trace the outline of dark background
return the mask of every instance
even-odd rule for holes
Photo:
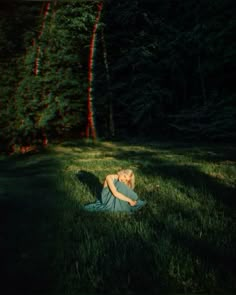
[[[235,20],[233,16],[233,1],[209,0],[179,0],[171,1],[157,0],[117,1],[108,0],[103,2],[103,8],[96,35],[96,47],[93,63],[93,114],[96,124],[97,135],[101,138],[118,138],[133,137],[159,139],[187,139],[200,141],[235,142],[235,40]],[[31,144],[39,141],[46,137],[51,140],[58,138],[85,136],[88,111],[87,107],[88,65],[91,36],[98,11],[98,4],[102,1],[67,1],[50,1],[50,8],[45,18],[46,1],[0,1],[0,123],[1,127],[0,136],[3,148],[18,144]],[[38,72],[35,76],[36,59],[38,63]]]

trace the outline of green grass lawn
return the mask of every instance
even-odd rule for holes
[[[225,145],[195,145],[187,143],[153,143],[145,144],[113,142],[92,142],[74,141],[50,146],[41,153],[9,156],[0,156],[0,211],[1,287],[0,294],[56,294],[60,295],[89,294],[155,294],[159,293],[182,294],[204,293],[221,294],[233,294],[236,290],[236,225],[235,220],[236,148]],[[90,213],[82,210],[82,205],[93,201],[100,192],[104,178],[109,173],[114,173],[121,168],[132,168],[136,176],[136,193],[148,203],[142,210],[132,215],[117,213]]]

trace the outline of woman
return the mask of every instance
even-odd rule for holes
[[[129,169],[125,169],[117,172],[117,174],[110,174],[106,176],[101,194],[101,199],[96,201],[95,203],[85,205],[84,209],[88,211],[101,211],[122,212],[128,212],[132,213],[143,207],[146,203],[146,202],[139,200],[137,194],[133,191],[134,187],[135,179],[133,171]]]

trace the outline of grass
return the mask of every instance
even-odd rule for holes
[[[227,146],[201,145],[195,146],[185,143],[145,143],[98,142],[94,144],[90,142],[74,141],[51,146],[46,150],[37,154],[15,155],[10,157],[0,156],[0,212],[1,288],[4,294],[115,294],[158,294],[162,293],[179,294],[208,293],[221,294],[233,294],[236,289],[235,277],[236,273],[235,265],[236,251],[235,195],[236,176],[235,147]],[[89,213],[82,210],[83,204],[94,201],[101,190],[103,180],[106,175],[126,167],[134,170],[136,177],[136,193],[148,203],[142,210],[133,215],[104,213]]]

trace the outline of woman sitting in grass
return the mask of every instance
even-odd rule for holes
[[[115,174],[110,174],[106,176],[101,194],[101,198],[94,203],[85,205],[84,209],[88,211],[101,211],[122,212],[128,212],[132,213],[143,207],[146,203],[145,201],[139,200],[137,194],[133,191],[134,187],[135,179],[133,171],[129,169],[119,171]]]

